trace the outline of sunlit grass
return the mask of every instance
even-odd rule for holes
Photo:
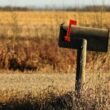
[[[59,11],[60,12],[52,11],[53,12],[47,11],[40,11],[42,12],[37,11],[31,12],[33,11],[23,12],[16,11],[14,12],[0,12],[0,39],[1,37],[0,46],[0,68],[4,70],[0,70],[0,109],[3,110],[7,109],[8,110],[33,110],[50,110],[80,110],[78,109],[85,110],[109,110],[110,106],[110,53],[100,53],[100,54],[93,52],[94,53],[88,52],[86,70],[86,81],[84,85],[84,89],[82,91],[82,97],[76,101],[75,96],[74,90],[75,80],[76,56],[75,51],[64,49],[60,49],[58,46],[58,41],[59,27],[62,22],[68,23],[69,19],[77,19],[78,25],[87,26],[97,27],[110,28],[110,12],[99,13],[101,12],[69,12],[63,11],[65,12]],[[17,71],[10,71],[7,69],[14,69]],[[25,71],[30,70],[32,71]],[[101,71],[101,73],[98,72]]]
[[[86,75],[86,81],[84,85],[84,90],[82,90],[82,95],[83,93],[82,99],[79,100],[79,105],[75,105],[75,101],[71,106],[72,96],[72,92],[74,91],[75,79],[75,74],[51,74],[45,73],[45,74],[34,72],[25,72],[25,74],[22,73],[18,71],[19,72],[8,71],[3,71],[3,73],[5,74],[0,74],[0,99],[1,109],[5,107],[5,104],[7,108],[12,106],[13,109],[19,106],[21,106],[21,108],[25,107],[28,109],[25,104],[28,103],[28,106],[31,107],[35,107],[35,110],[42,110],[43,108],[46,109],[46,104],[48,104],[48,110],[51,106],[52,108],[50,109],[54,109],[54,107],[58,106],[63,108],[67,110],[69,110],[65,107],[68,106],[72,109],[71,107],[73,106],[75,110],[78,110],[75,108],[82,108],[85,110],[99,110],[99,108],[105,110],[109,110],[110,102],[109,104],[110,92],[110,84],[109,86],[110,80],[110,74],[102,73],[89,73],[89,76],[87,72]],[[38,106],[42,108],[41,109],[37,109],[36,106],[36,105],[40,105]],[[73,101],[74,99],[74,94],[73,96]],[[0,71],[0,73],[2,73],[2,71]],[[54,106],[52,104],[53,102]],[[57,101],[59,100],[60,102]],[[60,107],[59,110],[61,109]],[[83,102],[83,106],[82,104]]]

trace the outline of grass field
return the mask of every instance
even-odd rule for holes
[[[96,27],[110,28],[110,23],[109,21],[110,17],[110,13],[108,12],[80,12],[52,11],[30,11],[26,12],[20,11],[14,11],[10,12],[2,11],[0,13],[0,43],[1,50],[0,48],[1,61],[0,64],[0,68],[6,68],[4,69],[10,68],[19,69],[23,71],[24,69],[31,70],[29,69],[34,70],[47,72],[56,71],[70,72],[74,71],[74,70],[76,62],[75,56],[76,57],[75,51],[71,52],[70,50],[66,49],[60,49],[58,46],[59,27],[61,23],[66,22],[64,23],[68,23],[69,19],[76,19],[79,25],[87,26]],[[99,54],[95,52],[88,52],[87,63],[87,69],[92,70],[108,71],[107,72],[110,70],[110,61],[109,63],[110,58],[110,54],[108,52],[107,54],[103,53]],[[21,48],[18,47],[23,47]],[[12,65],[17,65],[15,66]]]
[[[75,94],[74,90],[75,80],[76,56],[76,51],[74,50],[62,49],[58,47],[58,40],[59,28],[60,24],[64,22],[67,24],[70,19],[77,19],[78,25],[105,28],[110,28],[110,12],[83,12],[49,11],[29,11],[25,12],[21,11],[14,11],[10,12],[4,11],[0,11],[0,110],[109,110],[110,106],[110,52],[106,53],[88,52],[87,54],[86,77],[86,81],[84,85],[84,89],[82,91],[83,96],[79,99],[75,99]]]
[[[60,110],[79,110],[79,108],[85,110],[109,110],[110,104],[110,74],[104,73],[92,73],[88,75],[86,73],[86,81],[83,88],[82,93],[83,94],[81,98],[82,99],[78,99],[77,98],[78,102],[75,101],[75,93],[71,92],[74,91],[75,79],[75,74],[63,74],[65,73],[59,74],[50,74],[46,73],[44,74],[33,72],[25,72],[25,74],[20,73],[22,72],[1,71],[0,72],[0,106],[1,110],[6,110],[4,109],[11,110]],[[72,96],[74,97],[72,100]]]
[[[1,23],[0,29],[1,34],[12,35],[14,31],[19,33],[21,37],[22,36],[36,36],[36,35],[40,37],[45,37],[46,34],[46,37],[58,37],[56,36],[58,33],[58,28],[61,23],[69,23],[67,22],[71,19],[73,19],[77,20],[79,26],[80,25],[88,26],[101,27],[109,27],[110,25],[109,18],[110,20],[110,13],[108,12],[75,12],[57,11],[38,11],[30,12],[32,11],[26,12],[22,12],[17,11],[11,12],[2,12],[1,10],[0,15],[0,25]],[[14,27],[16,29],[11,29]],[[46,29],[46,33],[45,31]]]

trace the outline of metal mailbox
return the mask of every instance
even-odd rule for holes
[[[79,48],[80,40],[81,39],[86,39],[87,41],[87,50],[90,51],[105,52],[109,51],[110,50],[109,46],[110,48],[110,34],[108,29],[93,28],[89,27],[72,26],[71,27],[70,38],[70,42],[66,42],[64,38],[65,37],[67,32],[68,26],[64,24],[63,23],[60,27],[59,40],[59,45],[60,47],[69,48],[77,49]]]

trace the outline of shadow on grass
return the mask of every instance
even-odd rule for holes
[[[49,95],[43,99],[32,98],[32,95],[29,95],[21,99],[17,100],[16,100],[13,98],[9,101],[5,103],[0,103],[0,110],[97,110],[101,109],[102,110],[100,107],[103,107],[104,103],[102,104],[98,102],[97,104],[96,100],[91,99],[90,101],[90,99],[86,97],[83,99],[84,98],[77,99],[75,98],[75,94],[72,94],[72,92],[69,92],[61,96],[56,96],[55,94],[51,93],[47,94]],[[107,110],[109,110],[109,108],[106,109]],[[103,110],[104,110],[105,110],[104,108]]]
[[[0,103],[0,110],[72,110],[73,103],[72,98],[70,94],[71,93],[68,93],[62,96],[55,96],[55,94],[50,94],[49,97],[44,98],[46,99],[41,100],[41,101],[35,98],[30,98],[30,96],[25,98],[24,100],[24,98],[19,100],[12,99],[8,102],[4,103]]]

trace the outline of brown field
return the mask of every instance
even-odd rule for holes
[[[58,28],[61,23],[69,23],[67,22],[71,19],[76,19],[78,23],[76,24],[81,25],[87,26],[100,27],[105,27],[110,28],[110,23],[109,21],[110,17],[110,13],[108,12],[75,12],[57,11],[40,11],[21,12],[17,11],[7,12],[2,12],[1,10],[0,15],[0,34],[6,34],[7,36],[11,35],[16,34],[16,32],[21,36],[34,36],[41,37],[45,35],[47,35],[44,37],[58,37],[56,36],[58,33]],[[15,29],[12,28],[14,27]],[[46,29],[46,33],[45,31]]]
[[[62,71],[65,72],[69,72],[74,71],[75,65],[75,57],[76,55],[74,51],[72,53],[70,50],[66,49],[60,49],[58,46],[58,40],[59,28],[60,24],[64,22],[66,23],[72,18],[77,20],[78,21],[78,25],[82,25],[86,26],[97,27],[110,28],[110,23],[109,21],[110,17],[110,13],[108,12],[69,12],[57,11],[59,12],[53,11],[40,11],[42,12],[37,11],[21,12],[17,11],[7,12],[2,12],[1,10],[0,15],[0,37],[1,35],[0,45],[1,49],[0,50],[0,56],[1,60],[0,64],[0,68],[10,69],[19,69],[23,71],[24,69],[31,70],[29,69],[46,72],[52,72],[53,70],[58,72]],[[107,71],[107,73],[110,69],[110,64],[109,59],[110,61],[110,55],[109,53],[105,54],[103,53],[99,54],[94,52],[88,52],[87,63],[87,68],[89,71],[98,70],[103,71]],[[18,48],[21,47],[23,48]],[[15,65],[17,66],[12,66]]]
[[[110,74],[104,73],[92,73],[86,74],[86,81],[83,88],[82,92],[82,96],[81,99],[77,99],[78,102],[76,102],[75,95],[74,91],[73,93],[71,92],[75,90],[74,89],[75,81],[75,74],[63,74],[65,73],[59,74],[50,74],[46,73],[44,74],[33,72],[26,72],[23,74],[20,72],[4,71],[0,71],[1,75],[0,76],[0,106],[1,110],[50,110],[77,110],[81,109],[86,110],[109,110],[110,106]]]
[[[81,110],[109,110],[110,106],[110,52],[106,53],[88,52],[87,56],[86,75],[86,81],[84,85],[84,89],[82,91],[82,95],[81,99],[74,99],[75,93],[71,93],[74,89],[75,78],[76,58],[76,50],[62,49],[58,47],[58,39],[59,27],[62,22],[68,23],[71,18],[78,20],[78,25],[105,28],[110,28],[110,12],[82,12],[44,11],[38,12],[40,11],[29,11],[25,12],[21,11],[11,11],[13,12],[0,11],[0,71],[0,110]]]

